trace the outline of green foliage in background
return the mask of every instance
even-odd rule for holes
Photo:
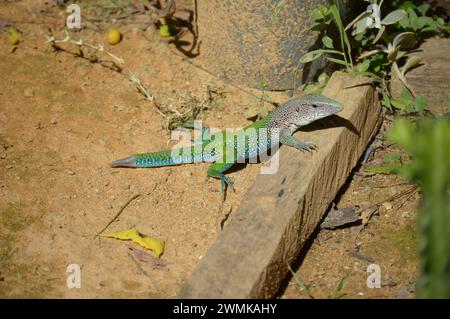
[[[416,56],[408,56],[407,54],[412,51],[422,39],[429,35],[450,33],[450,26],[446,24],[443,18],[427,16],[430,10],[429,4],[416,5],[410,1],[391,1],[384,3],[384,0],[365,0],[368,8],[344,27],[338,4],[334,1],[330,0],[330,7],[320,6],[311,13],[313,23],[310,30],[321,32],[321,37],[322,48],[308,52],[300,59],[300,63],[309,63],[322,57],[333,63],[344,67],[348,75],[354,76],[358,75],[372,77],[378,84],[382,97],[382,105],[393,111],[400,110],[404,113],[414,113],[423,111],[424,102],[422,97],[414,97],[406,79],[406,73],[420,64],[420,58]],[[389,82],[393,71],[412,97],[407,97],[407,93],[403,93],[400,99],[394,100],[389,89]],[[333,24],[339,32],[339,44],[325,33]],[[347,35],[352,29],[351,36]]]
[[[431,119],[427,118],[421,118],[416,123],[403,119],[397,120],[391,130],[389,136],[391,140],[403,148],[410,155],[410,161],[399,168],[398,172],[404,177],[417,183],[420,187],[423,195],[418,218],[420,236],[419,241],[420,264],[421,272],[417,284],[417,296],[421,298],[450,298],[450,162],[450,122],[444,118]]]

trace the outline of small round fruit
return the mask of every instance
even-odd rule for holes
[[[110,28],[107,33],[107,40],[109,44],[114,45],[121,41],[122,36],[119,30],[115,28]]]

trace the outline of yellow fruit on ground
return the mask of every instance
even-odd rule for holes
[[[115,28],[110,28],[107,33],[107,40],[109,44],[114,45],[121,41],[122,36],[119,30]]]

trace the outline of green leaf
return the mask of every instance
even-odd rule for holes
[[[383,79],[377,75],[371,72],[365,71],[366,72],[362,72],[352,71],[353,72],[344,73],[344,75],[355,76],[368,76],[374,79],[375,81],[382,82]]]
[[[384,25],[382,25],[382,26],[378,31],[378,32],[373,41],[372,44],[375,44],[382,36],[385,30],[386,29]]]
[[[314,9],[312,13],[312,18],[316,21],[324,18],[324,16],[321,10],[317,9]]]
[[[401,99],[406,102],[410,102],[414,100],[414,98],[412,94],[411,95],[410,91],[405,88],[404,88],[401,93]]]
[[[409,104],[406,102],[402,100],[391,99],[391,103],[394,107],[398,109],[405,110],[407,109]]]
[[[391,48],[390,49],[387,56],[388,59],[393,62],[397,60],[399,51],[400,51],[400,47],[398,46]]]
[[[416,19],[413,24],[413,27],[415,30],[419,30],[425,27],[425,26],[432,25],[434,21],[431,17],[423,16],[421,16]],[[436,25],[435,27],[437,27]]]
[[[324,85],[326,85],[328,82],[330,78],[330,77],[326,72],[322,72],[319,76],[317,80],[319,84]]]
[[[342,65],[347,67],[348,66],[346,61],[344,60],[328,57],[325,57],[328,58],[326,59],[334,63]]]
[[[410,28],[410,21],[408,16],[399,21],[399,25],[404,29],[406,29]]]
[[[401,71],[401,72],[404,76],[407,72],[415,67],[420,64],[421,60],[421,57],[416,56],[412,56],[408,58],[408,59],[405,63]]]
[[[257,84],[257,85],[259,88],[264,90],[265,89],[269,86],[269,83],[265,81],[262,81]]]
[[[316,50],[308,52],[300,58],[300,63],[304,63],[303,64],[311,62],[317,59],[322,56],[324,52],[322,49],[317,49],[319,50]]]
[[[326,36],[325,35],[322,39],[322,42],[326,48],[332,49],[334,48],[333,45],[333,41],[330,37]]]
[[[391,141],[397,143],[407,151],[409,152],[415,143],[414,139],[415,133],[414,135],[415,130],[414,125],[409,121],[405,119],[399,119],[394,122],[394,124],[389,132],[388,136]]]
[[[370,59],[365,59],[363,62],[358,64],[357,66],[357,70],[360,72],[364,72],[368,70],[370,66],[371,62]]]
[[[303,291],[311,298],[313,298],[309,290],[303,282],[298,274],[295,272],[293,270],[290,266],[289,264],[288,267],[288,268],[290,272],[294,278],[297,284],[301,290],[302,291]]]
[[[399,47],[402,49],[410,49],[416,45],[417,41],[414,32],[402,32],[396,36],[392,42],[393,47]]]
[[[322,5],[321,6],[320,4],[319,9],[322,13],[324,17],[327,17],[329,14],[329,10],[326,6]]]
[[[382,105],[386,107],[390,110],[392,111],[392,107],[390,99],[388,95],[385,91],[383,91],[382,96],[383,96]]]
[[[372,14],[372,12],[370,11],[364,11],[353,20],[345,27],[345,31],[346,31],[352,27],[356,23],[357,23],[362,20],[367,20],[364,18],[366,18]]]
[[[400,8],[402,9],[413,8],[413,9],[417,7],[416,6],[413,2],[408,0],[409,1],[400,1],[401,3],[399,7]]]
[[[420,5],[415,9],[423,16],[425,16],[427,11],[429,10],[430,6],[429,4],[425,3]]]
[[[366,17],[355,23],[352,33],[353,36],[364,32],[368,27],[367,24],[367,17]]]
[[[423,112],[425,108],[426,102],[424,97],[422,96],[417,96],[416,99],[415,104],[415,108],[417,112]]]
[[[414,10],[411,8],[407,8],[408,16],[411,23],[414,24],[418,17]]]
[[[338,284],[336,291],[339,292],[344,288],[344,282],[346,278],[347,277],[343,277]]]
[[[407,14],[405,10],[400,9],[391,12],[386,16],[384,18],[381,22],[382,25],[389,25],[394,24],[398,22],[403,19],[406,15]]]
[[[390,153],[383,157],[383,162],[387,163],[389,162],[396,161],[400,159],[400,153],[396,152],[391,152],[393,153]]]
[[[400,71],[398,67],[398,65],[395,60],[392,64],[392,68],[404,86],[410,91],[412,91],[411,90],[407,82],[406,78]]]
[[[384,175],[397,174],[399,171],[400,165],[395,165],[391,166],[382,166],[368,167],[364,169],[364,172],[368,173],[379,174],[386,174]]]
[[[318,94],[322,93],[323,89],[324,88],[319,85],[313,84],[306,84],[302,89],[302,91],[306,94]]]

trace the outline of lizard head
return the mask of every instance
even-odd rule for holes
[[[290,105],[295,109],[294,115],[293,124],[297,126],[301,126],[306,125],[315,121],[321,119],[339,112],[342,110],[342,105],[338,102],[334,100],[324,96],[320,94],[308,94],[310,95],[301,96],[301,102]]]

